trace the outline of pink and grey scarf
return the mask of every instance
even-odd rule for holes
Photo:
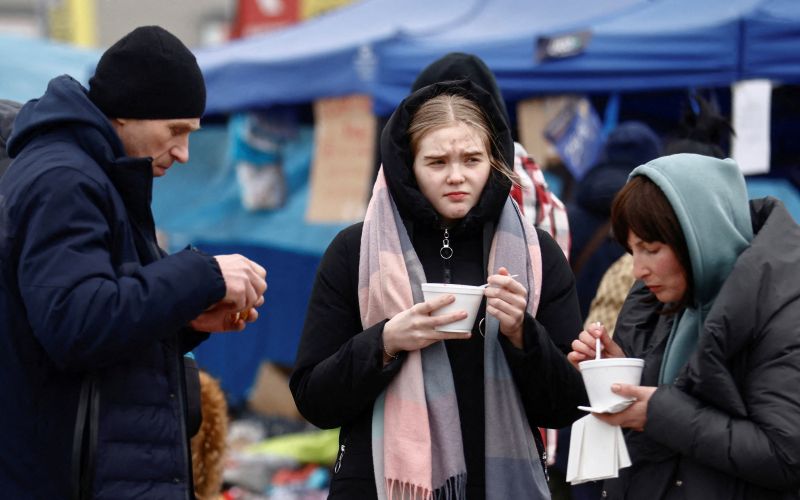
[[[439,342],[419,351],[409,352],[399,373],[374,403],[372,428],[373,460],[379,499],[465,499],[467,477],[458,408],[451,369],[444,343]],[[486,499],[490,500],[514,498],[549,498],[548,488],[520,397],[498,340],[498,320],[486,315],[484,353]],[[365,328],[401,312],[423,300],[420,285],[426,281],[422,267],[386,185],[382,168],[375,183],[363,226],[359,271],[359,304],[362,323]],[[489,260],[489,273],[503,265],[526,286],[529,291],[528,312],[533,315],[537,310],[541,289],[541,255],[536,231],[520,214],[514,202],[509,198],[504,207],[493,239]]]

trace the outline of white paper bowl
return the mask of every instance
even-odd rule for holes
[[[579,363],[580,369],[591,407],[598,410],[608,408],[616,404],[630,399],[619,395],[611,391],[611,384],[619,383],[639,385],[645,360],[637,358],[604,358],[597,360],[587,360]]]
[[[423,283],[421,286],[425,301],[429,301],[443,295],[451,294],[455,296],[455,301],[433,312],[431,315],[436,316],[461,311],[467,311],[467,317],[462,320],[442,325],[436,328],[438,331],[453,332],[471,332],[482,300],[484,295],[484,288],[479,286],[474,286],[454,284],[434,283]]]

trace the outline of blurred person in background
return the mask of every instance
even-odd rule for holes
[[[727,119],[723,116],[707,101],[697,94],[693,94],[688,97],[695,102],[695,106],[687,105],[684,110],[681,122],[679,135],[665,145],[665,153],[669,155],[681,153],[694,153],[722,159],[727,157],[723,147],[724,139],[733,135],[733,130]],[[609,336],[613,336],[617,316],[634,281],[632,256],[625,252],[604,274],[597,288],[597,292],[593,299],[584,325],[587,330],[591,324],[598,322],[604,326],[608,332]]]
[[[508,124],[493,95],[471,81],[461,80],[424,86],[402,101],[384,128],[381,141],[382,164],[364,221],[342,231],[329,246],[318,269],[290,386],[299,410],[311,423],[324,428],[341,427],[340,449],[328,498],[439,498],[468,499],[549,498],[538,427],[563,427],[581,416],[575,407],[586,398],[581,378],[550,337],[580,324],[572,274],[561,249],[546,232],[532,228],[510,198],[514,149]],[[434,328],[465,317],[464,311],[435,316],[430,314],[455,300],[451,294],[425,302],[421,292],[421,283],[488,284],[472,333],[445,333]]]
[[[611,224],[609,219],[612,199],[624,185],[631,171],[636,167],[659,156],[661,151],[661,141],[655,132],[645,124],[636,120],[620,123],[609,135],[597,163],[581,180],[575,187],[573,200],[567,204],[568,213],[572,235],[572,245],[570,262],[575,275],[582,321],[586,318],[589,308],[603,274],[625,251],[614,241],[610,233]]]
[[[238,331],[257,318],[266,285],[264,268],[240,255],[210,256],[191,248],[167,256],[157,245],[150,203],[154,177],[165,175],[174,162],[187,162],[189,134],[198,129],[205,105],[205,85],[195,58],[179,39],[158,26],[134,29],[103,53],[87,90],[66,74],[52,80],[43,96],[24,105],[17,116],[7,150],[14,160],[0,181],[0,374],[4,387],[0,394],[0,425],[6,436],[0,449],[0,484],[6,498],[67,499],[194,498],[188,439],[200,425],[198,375],[184,354],[207,338],[211,331]]]
[[[603,357],[633,357],[645,360],[640,387],[616,383],[611,390],[635,401],[628,409],[615,414],[595,415],[609,424],[623,427],[633,466],[621,470],[617,479],[605,480],[602,497],[614,499],[666,498],[707,499],[800,499],[800,394],[796,388],[800,377],[800,288],[795,277],[800,264],[800,228],[780,201],[770,198],[748,201],[743,175],[734,161],[693,154],[678,154],[659,158],[635,169],[611,206],[615,238],[632,254],[634,274],[637,281],[619,315],[613,341],[602,326],[593,326],[580,333],[568,358],[575,364],[595,357],[595,339],[601,339]]]
[[[0,99],[0,176],[1,178],[10,163],[10,159],[7,152],[7,141],[11,134],[14,120],[21,106],[18,102],[2,99]]]

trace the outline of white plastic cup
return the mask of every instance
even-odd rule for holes
[[[640,384],[642,370],[644,365],[644,360],[637,358],[604,358],[583,361],[578,364],[580,369],[591,407],[599,410],[611,407],[616,404],[629,400],[629,398],[614,393],[611,389],[612,384],[617,383],[636,385]]]
[[[479,286],[437,283],[422,283],[421,287],[425,301],[429,301],[443,295],[453,294],[455,301],[431,313],[432,317],[462,311],[467,311],[467,318],[439,326],[435,330],[447,332],[462,333],[471,332],[484,294],[484,288]]]

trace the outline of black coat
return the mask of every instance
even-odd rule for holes
[[[86,89],[65,75],[52,80],[44,97],[28,104],[19,112],[8,150],[16,158],[0,181],[0,344],[1,413],[0,480],[3,498],[68,499],[82,459],[92,498],[116,500],[130,498],[171,499],[192,497],[183,354],[208,336],[183,327],[226,293],[224,280],[214,258],[189,249],[164,258],[157,246],[150,204],[153,177],[149,158],[125,158],[122,144],[108,120],[86,97]]]
[[[400,370],[405,354],[383,367],[382,333],[385,320],[363,330],[358,305],[358,272],[362,225],[357,224],[342,231],[330,245],[321,262],[311,297],[290,386],[300,411],[309,421],[323,428],[340,427],[340,467],[333,477],[330,498],[370,499],[376,497],[371,444],[371,424],[374,401]],[[581,327],[572,274],[560,248],[545,232],[537,231],[541,243],[543,268],[541,300],[536,319],[527,316],[524,327],[524,350],[515,349],[501,334],[500,340],[532,427],[562,427],[582,416],[575,406],[586,400],[580,374],[567,362],[564,353]],[[495,175],[486,186],[479,204],[450,231],[454,257],[445,263],[439,254],[443,235],[438,216],[418,190],[409,167],[407,144],[403,142],[403,131],[414,106],[439,89],[427,86],[396,112],[385,129],[382,142],[384,167],[393,198],[404,200],[397,205],[428,280],[477,285],[485,282],[488,250],[500,210],[508,195],[508,185]],[[484,497],[483,340],[476,323],[471,340],[446,341],[457,396],[468,476],[467,485],[469,499]],[[510,140],[505,127],[498,136]]]
[[[674,384],[660,386],[649,401],[644,432],[626,431],[626,440],[634,466],[620,471],[620,478],[604,482],[606,497],[622,499],[800,499],[800,334],[800,286],[796,283],[800,264],[800,229],[779,201],[768,199],[751,201],[751,213],[756,237],[739,258],[723,285],[707,317],[696,349]],[[642,385],[655,386],[673,317],[657,313],[661,307],[639,283],[622,308],[615,331],[615,339],[629,356],[645,358]]]

